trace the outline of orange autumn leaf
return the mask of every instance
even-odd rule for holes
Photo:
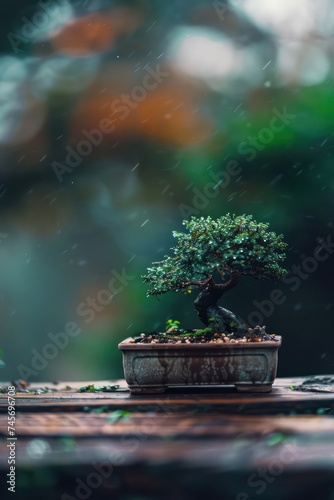
[[[195,113],[191,102],[180,100],[167,91],[158,91],[150,95],[142,102],[132,104],[132,109],[122,102],[122,97],[117,95],[96,97],[89,100],[81,101],[74,113],[71,126],[70,141],[72,145],[87,139],[94,144],[94,139],[99,147],[104,141],[108,142],[128,135],[145,136],[151,140],[155,140],[175,146],[190,146],[202,143],[210,137],[213,129],[212,123],[200,113]],[[110,126],[112,130],[108,133],[104,129],[105,125]]]
[[[94,53],[98,53],[106,50],[112,45],[116,35],[113,23],[111,18],[105,17],[98,14],[94,14],[78,19],[74,19],[53,34],[51,40],[53,46],[57,52],[73,56],[80,56]]]
[[[114,94],[110,95],[100,96],[90,98],[80,102],[74,112],[71,123],[70,130],[70,140],[71,144],[77,144],[79,141],[88,139],[96,134],[96,142],[102,145],[106,139],[107,141],[122,137],[133,132],[135,127],[134,117],[134,113],[130,110],[123,115],[117,111],[125,108],[121,101],[121,96]],[[102,140],[99,139],[99,133],[95,131],[99,131],[102,136]]]
[[[211,135],[214,127],[212,121],[197,110],[198,102],[198,90],[185,85],[181,82],[172,86],[168,83],[151,90],[146,88],[142,82],[146,80],[138,80],[132,82],[132,86],[126,85],[122,86],[121,81],[117,81],[117,86],[112,92],[96,95],[100,86],[108,84],[107,82],[94,86],[86,97],[76,107],[72,116],[69,139],[71,146],[75,147],[81,140],[90,141],[94,146],[94,155],[98,152],[103,154],[103,144],[110,148],[111,143],[130,136],[140,138],[144,137],[150,140],[169,144],[176,147],[185,147],[200,144],[207,140]]]
[[[149,95],[146,100],[139,104],[136,112],[137,127],[138,131],[151,139],[167,143],[173,146],[192,146],[204,142],[210,137],[213,128],[211,122],[201,114],[194,111],[194,105],[186,96],[173,93],[168,90],[160,90]]]
[[[99,53],[107,50],[114,44],[115,40],[119,35],[130,33],[141,23],[141,19],[128,9],[120,9],[106,13],[96,13],[92,14],[72,20],[62,27],[51,34],[51,43],[54,49],[59,53],[74,56],[82,56]]]

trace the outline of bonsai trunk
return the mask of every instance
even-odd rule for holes
[[[238,319],[234,313],[218,305],[217,303],[224,293],[234,287],[237,283],[237,277],[233,275],[228,282],[224,284],[217,284],[212,281],[202,290],[194,302],[195,308],[201,321],[207,326],[211,326],[215,330],[219,332],[234,333],[240,336],[245,336],[248,332],[248,328],[246,324]]]

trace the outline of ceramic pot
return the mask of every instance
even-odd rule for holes
[[[281,337],[277,335],[273,341],[238,343],[213,343],[149,344],[135,343],[129,338],[121,342],[118,347],[122,352],[125,379],[132,394],[164,393],[169,386],[226,385],[234,385],[238,392],[270,392],[276,375],[278,356],[278,350],[281,345]]]

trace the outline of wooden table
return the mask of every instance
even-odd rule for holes
[[[20,392],[18,387],[15,397],[16,409],[15,441],[16,463],[16,491],[19,499],[107,499],[121,498],[136,500],[151,498],[172,499],[230,499],[243,500],[258,499],[334,499],[334,376],[320,376],[277,380],[270,394],[237,394],[233,387],[198,388],[187,389],[176,388],[163,395],[131,396],[123,380],[98,382],[94,385],[120,385],[116,392],[77,392],[78,388],[89,383],[39,383],[28,386],[29,392]],[[0,429],[2,437],[0,449],[0,498],[12,498],[7,490],[9,442],[7,419],[8,394],[0,394]]]

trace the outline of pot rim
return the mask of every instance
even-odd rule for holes
[[[246,349],[272,347],[280,347],[282,343],[282,337],[277,335],[275,337],[276,340],[270,341],[257,342],[235,343],[199,343],[163,344],[158,344],[154,343],[144,344],[129,342],[134,337],[128,337],[118,344],[118,348],[121,350],[129,350],[133,349],[140,350],[176,350],[199,349]]]

